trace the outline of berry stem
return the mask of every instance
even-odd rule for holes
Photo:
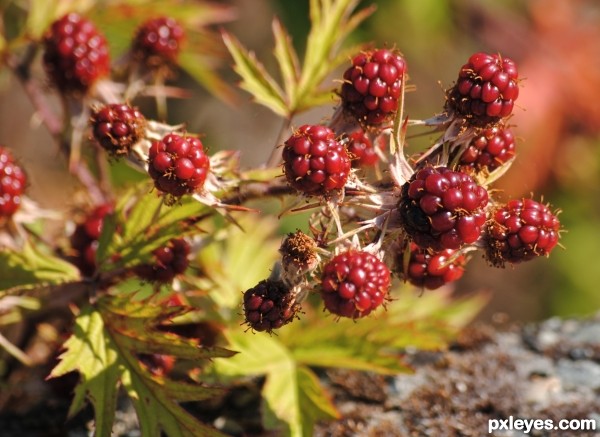
[[[268,168],[275,167],[281,164],[282,160],[282,152],[283,148],[279,146],[283,143],[283,141],[285,136],[289,130],[291,126],[293,116],[291,114],[288,118],[284,118],[276,140],[275,144],[267,161],[266,166]]]

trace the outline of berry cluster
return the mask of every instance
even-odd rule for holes
[[[0,219],[10,217],[18,210],[21,204],[21,198],[25,190],[27,181],[26,176],[23,170],[15,161],[10,151],[3,146],[0,146]]]
[[[160,141],[155,141],[149,149],[148,172],[154,182],[156,188],[160,191],[176,198],[186,194],[195,192],[201,189],[207,177],[210,166],[210,161],[204,150],[202,142],[198,138],[176,134],[168,134]]]
[[[375,256],[367,252],[350,250],[334,257],[324,266],[321,278],[321,294],[326,308],[332,313],[343,317],[358,318],[366,316],[383,303],[387,296],[391,281],[389,269],[382,261]]]
[[[378,152],[366,133],[361,128],[349,134],[348,139],[347,149],[351,159],[352,168],[363,168],[375,166],[379,160]],[[381,148],[378,149],[381,153]]]
[[[436,252],[422,248],[413,243],[410,246],[408,260],[406,251],[398,251],[397,272],[400,277],[418,287],[423,287],[429,289],[435,289],[461,278],[464,271],[464,266],[467,261],[464,255],[460,255],[458,251],[450,249],[446,249]]]
[[[255,288],[246,292],[244,303],[247,322],[253,329],[271,331],[276,325],[262,325],[270,316],[280,323],[279,316],[264,315],[274,306],[281,315],[279,299],[299,305],[308,291],[318,290],[326,310],[338,316],[356,319],[368,315],[386,300],[391,282],[389,264],[397,277],[418,287],[435,289],[461,279],[471,251],[481,250],[491,265],[497,267],[548,255],[558,243],[561,225],[548,207],[529,199],[499,204],[489,186],[508,169],[516,154],[515,137],[504,121],[511,113],[518,94],[517,68],[513,61],[499,55],[475,53],[461,69],[457,83],[446,92],[445,114],[412,124],[434,126],[443,133],[427,151],[405,157],[405,130],[410,126],[410,120],[392,124],[391,120],[399,115],[406,78],[406,63],[396,51],[381,49],[359,53],[345,72],[339,95],[341,100],[329,126],[302,125],[283,144],[283,170],[290,187],[303,194],[316,197],[319,208],[308,221],[313,238],[299,231],[286,237],[280,247],[282,268],[272,281],[259,284],[262,290],[268,284],[279,292],[259,311],[262,301],[249,299],[257,293]],[[381,154],[389,165],[388,171],[366,172],[358,168],[376,165]],[[375,149],[389,141],[395,155],[385,156],[385,148]]]
[[[140,278],[150,282],[163,283],[171,283],[176,276],[185,272],[189,264],[190,245],[187,241],[181,238],[171,240],[168,244],[153,251],[154,261],[149,264],[143,264],[136,267],[135,272]]]
[[[389,122],[393,117],[398,108],[398,102],[401,95],[403,83],[406,71],[406,63],[400,54],[395,51],[386,49],[379,49],[363,52],[353,58],[352,65],[343,74],[344,82],[340,92],[344,112],[366,126],[380,125]]]
[[[473,169],[478,172],[483,170],[492,171],[504,164],[515,156],[515,139],[511,129],[500,125],[496,125],[485,129],[471,140],[466,149],[460,156],[459,161],[461,168],[465,167]]]
[[[479,238],[486,219],[485,209],[489,200],[487,191],[482,186],[478,185],[472,177],[465,173],[453,171],[445,167],[425,167],[417,172],[402,188],[398,209],[405,231],[419,246],[436,250],[447,249],[458,249],[464,245],[476,242]]]
[[[315,125],[303,125],[285,142],[283,153],[284,169],[286,177],[290,185],[299,191],[309,195],[327,195],[343,189],[350,173],[351,165],[350,158],[347,151],[342,143],[336,139],[333,131],[325,126]]]
[[[83,221],[77,224],[71,238],[71,246],[75,253],[73,262],[79,269],[84,276],[91,276],[96,270],[96,254],[98,246],[98,241],[101,235],[105,216],[114,212],[114,206],[111,204],[104,204],[98,206],[91,211]]]
[[[517,68],[515,62],[510,59],[497,54],[475,53],[470,57],[468,61],[460,70],[457,82],[447,93],[447,108],[465,117],[475,124],[489,124],[509,116],[512,112],[514,105],[519,93]]]
[[[493,265],[502,266],[507,262],[512,263],[518,263],[542,256],[547,256],[558,243],[559,238],[560,224],[558,219],[547,206],[530,199],[512,200],[506,204],[496,208],[487,226],[487,258]]]
[[[69,93],[86,93],[97,80],[108,73],[110,69],[110,59],[108,46],[105,38],[98,30],[92,22],[75,13],[70,13],[55,21],[46,35],[44,41],[45,52],[43,58],[45,69],[53,85],[62,92]]]
[[[94,138],[98,143],[102,147],[112,156],[127,155],[133,145],[143,138],[146,124],[146,120],[142,113],[135,107],[125,104],[111,104],[93,109],[90,121],[92,128]]]
[[[185,36],[185,32],[181,25],[174,19],[170,17],[157,17],[149,20],[141,24],[136,33],[132,45],[132,49],[135,57],[150,67],[157,67],[162,65],[175,63]]]
[[[281,281],[267,279],[262,281],[254,287],[245,292],[243,298],[243,304],[246,322],[253,330],[270,332],[291,322],[297,314],[299,307],[295,300],[295,296],[290,291],[289,287]]]

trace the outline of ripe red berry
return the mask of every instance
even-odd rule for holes
[[[507,262],[514,264],[541,256],[548,256],[558,242],[559,238],[560,223],[557,217],[550,211],[549,207],[531,199],[510,200],[506,205],[497,208],[487,226],[485,240],[487,249],[486,256],[492,265],[502,267]]]
[[[185,32],[183,28],[175,19],[168,17],[157,17],[144,22],[138,29],[134,37],[133,44],[133,52],[135,57],[144,62],[151,67],[155,67],[176,62],[183,41],[185,37]]]
[[[372,142],[361,128],[360,130],[350,133],[348,140],[347,149],[351,159],[351,163],[354,168],[375,166],[379,160],[378,154]]]
[[[168,244],[153,251],[154,261],[150,264],[142,264],[136,267],[135,271],[138,276],[143,279],[151,282],[166,283],[171,283],[176,276],[185,272],[189,264],[190,245],[183,238],[171,239]]]
[[[446,249],[436,252],[421,248],[411,242],[410,249],[410,255],[407,265],[405,262],[405,252],[403,251],[398,253],[397,262],[397,271],[400,277],[414,285],[420,287],[424,287],[428,289],[436,289],[447,283],[455,281],[462,277],[466,260],[462,255],[456,256],[456,251],[451,249]]]
[[[447,91],[447,108],[470,120],[474,125],[485,125],[509,116],[512,112],[515,101],[519,95],[517,66],[511,59],[502,57],[498,54],[475,53],[471,56],[466,64],[461,67],[456,84]]]
[[[340,93],[343,108],[345,112],[355,118],[365,126],[378,126],[390,121],[397,111],[403,81],[406,71],[406,62],[399,53],[393,50],[383,49],[365,51],[354,57],[352,64],[344,73],[343,77],[344,81]]]
[[[53,85],[63,92],[72,93],[86,93],[89,89],[99,78],[108,74],[110,67],[109,49],[105,38],[98,30],[92,22],[75,13],[70,13],[55,21],[44,38],[44,46],[45,50],[43,58],[45,69]]]
[[[509,128],[501,126],[494,126],[489,128],[485,129],[471,140],[467,148],[462,154],[459,159],[459,165],[475,169],[477,172],[485,169],[492,171],[508,161],[515,156],[515,139],[513,133]]]
[[[131,147],[143,137],[146,124],[145,118],[138,108],[130,106],[126,104],[110,104],[99,107],[93,109],[90,122],[95,140],[106,150],[113,156],[125,155],[129,153]]]
[[[262,332],[265,331],[269,333],[289,323],[293,320],[299,309],[299,305],[296,303],[295,296],[283,281],[273,280],[266,279],[260,282],[255,286],[244,292],[243,303],[246,323],[254,330]]]
[[[111,214],[114,210],[113,204],[104,204],[97,207],[89,213],[85,220],[76,225],[75,230],[70,239],[71,245],[75,253],[75,257],[73,262],[84,276],[90,276],[96,271],[96,253],[100,236],[102,231],[104,219],[107,214]]]
[[[327,127],[318,125],[303,125],[285,142],[283,151],[284,169],[287,180],[292,187],[308,195],[326,195],[332,192],[342,190],[347,180],[351,169],[350,159],[346,150],[342,144],[336,140],[334,132]]]
[[[383,303],[387,295],[391,281],[389,269],[379,258],[367,252],[351,250],[333,257],[324,267],[321,278],[321,294],[326,308],[333,314],[354,319],[366,316]]]
[[[149,160],[148,171],[153,180],[157,189],[172,196],[177,197],[200,190],[203,186],[208,174],[210,166],[209,157],[205,154],[202,142],[198,138],[186,137],[176,134],[168,134],[160,141],[154,141],[149,150]]]
[[[0,219],[10,217],[18,210],[21,204],[21,198],[24,192],[27,181],[25,173],[19,165],[17,165],[9,149],[0,145]]]
[[[421,247],[435,250],[450,249],[457,249],[466,244],[473,243],[479,239],[486,217],[485,209],[488,203],[488,194],[484,187],[478,185],[472,177],[465,173],[453,171],[445,167],[425,167],[414,174],[409,181],[402,186],[401,195],[398,207],[404,230],[413,241]]]

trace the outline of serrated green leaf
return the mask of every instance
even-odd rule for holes
[[[337,417],[337,412],[315,376],[309,369],[299,364],[289,350],[275,338],[263,334],[251,335],[238,331],[228,333],[230,347],[240,353],[229,359],[214,359],[214,366],[220,376],[230,376],[266,375],[266,381],[263,390],[263,396],[266,403],[265,426],[276,431],[280,435],[305,436],[311,435],[314,424],[317,420],[333,418]]]
[[[300,73],[300,68],[297,54],[292,44],[291,38],[287,31],[278,19],[274,19],[272,25],[272,29],[275,40],[275,44],[274,55],[278,62],[288,102],[288,108],[296,108],[296,89]]]
[[[55,285],[71,281],[80,280],[80,275],[78,269],[71,264],[63,260],[41,250],[35,246],[26,243],[20,252],[9,249],[0,249],[0,291],[0,297],[4,294],[44,287],[51,285]]]
[[[257,59],[255,55],[244,48],[242,44],[233,36],[226,32],[222,32],[222,37],[226,46],[234,60],[234,70],[241,76],[242,80],[240,87],[251,93],[257,102],[266,106],[276,113],[284,117],[288,116],[289,112],[284,93],[276,82]]]
[[[99,312],[89,306],[84,308],[76,320],[72,335],[65,344],[66,351],[61,355],[59,364],[52,371],[49,377],[58,377],[73,371],[78,371],[82,377],[75,390],[75,395],[69,411],[69,417],[71,417],[83,408],[86,398],[90,400],[94,406],[96,435],[110,435],[116,409],[117,387],[120,371],[119,366],[120,362],[116,350],[109,337],[105,335],[103,318]]]
[[[299,366],[291,360],[273,371],[269,373],[262,391],[265,406],[263,423],[268,430],[283,431],[282,427],[285,423],[287,430],[279,435],[289,435],[293,437],[309,437],[313,435],[314,426],[318,421],[338,418],[339,414],[324,390],[319,383],[318,379],[314,373],[304,366]]]
[[[163,307],[149,300],[139,301],[108,296],[100,299],[97,307],[87,306],[77,317],[73,334],[65,343],[66,351],[62,354],[60,363],[52,370],[50,377],[57,377],[72,371],[78,371],[81,376],[70,411],[71,416],[81,409],[88,398],[94,406],[96,425],[96,435],[110,435],[115,413],[118,385],[122,384],[133,401],[143,435],[160,436],[162,431],[171,436],[223,436],[219,432],[195,419],[179,405],[177,401],[194,401],[224,394],[221,388],[172,380],[167,377],[152,375],[139,361],[138,354],[149,351],[143,345],[144,339],[153,342],[155,337],[164,339],[164,333],[156,328],[159,324],[176,313],[178,309],[171,307]],[[200,358],[196,352],[201,347],[196,343],[170,333],[169,338],[175,343],[175,347],[163,349],[159,353],[174,355],[177,359]],[[213,349],[201,358],[210,358],[232,354],[222,349],[217,351]],[[135,330],[141,335],[135,342],[130,341]]]

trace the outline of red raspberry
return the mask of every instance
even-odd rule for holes
[[[299,309],[299,305],[296,303],[295,296],[285,284],[281,281],[268,279],[262,281],[254,287],[244,292],[243,303],[246,323],[254,330],[262,332],[265,331],[269,333],[289,323],[293,320]]]
[[[209,171],[210,164],[209,157],[205,154],[202,142],[198,138],[186,137],[176,134],[168,134],[160,141],[154,142],[149,150],[149,162],[148,171],[153,180],[157,189],[178,198],[187,193],[192,193],[202,188]]]
[[[171,283],[176,275],[184,273],[189,264],[190,245],[183,239],[179,238],[170,240],[168,244],[153,251],[154,261],[152,264],[143,264],[136,267],[135,271],[138,276],[143,279],[151,282],[166,283]]]
[[[512,131],[508,128],[501,126],[495,126],[484,130],[478,135],[472,139],[468,146],[459,159],[459,165],[472,168],[478,171],[485,169],[491,171],[497,168],[515,156],[515,140]]]
[[[75,250],[76,256],[73,262],[79,269],[84,276],[90,276],[96,271],[96,254],[98,243],[102,230],[105,216],[114,212],[114,208],[112,204],[104,204],[95,208],[85,219],[85,220],[77,225],[74,232],[71,237],[71,247]]]
[[[146,122],[145,118],[137,108],[124,104],[110,104],[93,109],[90,121],[93,131],[93,136],[98,143],[113,156],[127,155],[133,145],[139,141],[143,136],[145,131]]]
[[[18,210],[21,204],[21,197],[24,192],[27,181],[25,173],[20,166],[16,164],[10,150],[0,145],[0,219],[10,217]]]
[[[334,191],[343,189],[351,169],[350,159],[346,150],[342,144],[336,140],[334,132],[327,127],[318,125],[303,125],[285,142],[283,151],[284,171],[289,184],[297,190],[309,195],[326,195]]]
[[[476,183],[472,177],[465,173],[453,171],[445,167],[425,167],[414,174],[408,182],[403,185],[401,192],[401,198],[398,205],[400,215],[405,232],[421,247],[435,250],[448,249],[457,249],[466,244],[473,243],[479,239],[482,228],[486,220],[485,208],[488,203],[488,192]]]
[[[52,83],[62,92],[85,93],[97,79],[108,74],[110,67],[109,49],[105,38],[97,29],[92,22],[75,13],[70,13],[54,22],[44,39],[45,52],[43,58],[45,69]]]
[[[530,199],[512,200],[505,205],[496,209],[487,226],[486,239],[487,250],[486,255],[491,264],[498,267],[503,267],[505,262],[516,263],[527,261],[539,256],[548,256],[552,250],[557,245],[559,238],[560,222],[547,206]]]
[[[371,167],[376,165],[379,160],[378,154],[372,142],[362,129],[350,134],[347,146],[348,153],[350,154],[352,167],[356,168],[363,167]]]
[[[340,93],[344,111],[355,118],[365,126],[377,126],[390,121],[396,113],[401,92],[402,81],[406,71],[406,62],[398,52],[386,49],[378,49],[358,54],[352,61],[352,66],[345,71],[343,76],[344,80]]]
[[[326,308],[333,314],[354,319],[366,316],[373,310],[383,303],[389,290],[391,278],[388,267],[374,255],[362,251],[350,250],[334,257],[324,266],[321,279],[321,294]]]
[[[460,70],[457,82],[447,93],[447,108],[454,111],[468,119],[476,125],[485,125],[499,120],[510,115],[519,93],[517,65],[511,59],[502,57],[498,54],[475,53],[471,56],[466,64]]]
[[[143,23],[138,29],[135,35],[133,43],[133,52],[135,57],[144,62],[151,67],[156,67],[167,64],[175,63],[185,36],[185,32],[183,28],[175,19],[168,17],[157,17],[149,20]]]
[[[464,255],[456,256],[456,251],[448,248],[438,252],[432,252],[426,249],[420,248],[415,244],[411,242],[410,257],[407,265],[405,265],[404,252],[400,252],[397,261],[397,267],[399,275],[414,285],[420,287],[424,287],[428,289],[436,289],[447,283],[455,281],[461,278],[463,274],[466,261]]]

